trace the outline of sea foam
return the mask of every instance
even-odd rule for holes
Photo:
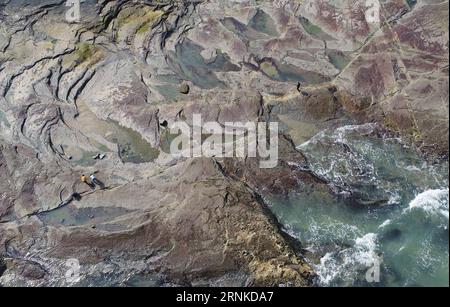
[[[428,190],[423,192],[418,195],[410,202],[409,207],[405,211],[419,210],[423,210],[427,215],[434,216],[444,216],[448,221],[449,217],[449,189],[437,189],[435,190]]]

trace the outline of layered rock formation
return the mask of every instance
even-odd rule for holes
[[[312,189],[335,193],[328,185],[305,167],[307,159],[294,148],[325,128],[333,128],[347,123],[376,122],[384,129],[401,135],[430,155],[448,157],[448,2],[385,0],[381,3],[380,23],[369,23],[365,15],[365,1],[258,1],[254,0],[224,1],[86,1],[81,4],[80,23],[67,23],[65,1],[5,1],[0,2],[0,258],[0,283],[6,285],[64,285],[65,260],[78,258],[84,273],[81,283],[124,285],[150,279],[157,285],[312,285],[314,274],[302,257],[300,244],[283,233],[260,196]],[[182,119],[190,122],[193,114],[201,114],[205,121],[278,121],[280,125],[280,159],[277,169],[259,170],[257,159],[180,159],[167,154],[168,135],[162,123]],[[95,173],[105,189],[93,189],[79,181],[79,175]]]

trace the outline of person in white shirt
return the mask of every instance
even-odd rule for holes
[[[98,184],[98,181],[95,175],[93,174],[91,174],[90,177],[91,182],[96,185]]]

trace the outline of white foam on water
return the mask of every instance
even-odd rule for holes
[[[391,224],[393,222],[389,219],[385,220],[381,225],[380,224],[378,228],[380,229],[385,227]]]
[[[378,254],[377,256],[378,244],[377,235],[373,233],[370,233],[356,239],[353,247],[334,253],[328,253],[323,257],[321,259],[320,264],[315,267],[317,273],[319,277],[319,284],[323,286],[328,286],[335,281],[343,282],[346,285],[352,285],[357,280],[364,280],[366,271],[380,261]]]
[[[392,194],[390,195],[387,203],[389,205],[395,205],[401,203],[401,196],[398,192],[394,190],[395,191],[388,191],[387,190],[388,194]]]
[[[315,270],[317,275],[319,279],[319,285],[324,286],[329,285],[332,281],[336,280],[339,275],[340,275],[339,264],[334,255],[334,253],[328,253],[320,259],[320,264],[315,266]]]
[[[377,247],[377,235],[373,233],[369,233],[362,237],[356,239],[356,243],[355,248],[357,252],[355,255],[358,263],[362,264],[368,267],[372,266],[374,262],[378,257],[376,253]]]
[[[366,134],[372,133],[375,129],[377,125],[373,123],[369,123],[361,125],[350,125],[339,127],[333,130],[324,130],[320,132],[305,142],[296,147],[300,150],[309,146],[307,145],[320,143],[325,137],[329,137],[338,142],[346,142],[348,137],[347,134],[352,132],[356,132],[361,135]]]
[[[405,170],[412,172],[418,172],[422,171],[422,169],[414,165],[409,165],[405,167],[404,166]]]
[[[449,189],[437,189],[435,190],[427,190],[416,196],[410,203],[408,208],[403,212],[409,212],[415,210],[423,210],[427,215],[432,216],[444,216],[448,221],[449,217]]]
[[[331,239],[336,242],[349,242],[353,238],[359,234],[359,230],[356,226],[343,223],[335,220],[330,219],[326,221],[318,224],[315,220],[311,221],[307,230],[306,234],[310,242],[318,246],[320,246],[323,242],[327,242]]]

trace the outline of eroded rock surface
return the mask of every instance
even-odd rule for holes
[[[0,2],[0,244],[0,283],[6,285],[65,285],[65,261],[70,258],[79,259],[85,274],[81,283],[96,284],[101,276],[108,276],[102,283],[129,285],[151,280],[153,285],[311,285],[315,275],[302,257],[299,243],[285,235],[260,196],[266,193],[282,194],[313,189],[336,192],[307,168],[305,157],[294,148],[322,130],[350,123],[378,122],[382,128],[402,136],[433,156],[448,157],[448,2],[388,0],[381,1],[381,21],[375,25],[365,18],[365,1],[296,1],[84,1],[79,23],[67,23],[65,1],[5,1]],[[193,114],[201,114],[205,121],[278,121],[280,125],[280,160],[276,169],[265,170],[258,168],[258,159],[179,159],[168,154],[165,128],[159,124],[183,119],[190,123]],[[95,173],[104,185],[104,190],[94,189],[80,182],[79,175]]]

